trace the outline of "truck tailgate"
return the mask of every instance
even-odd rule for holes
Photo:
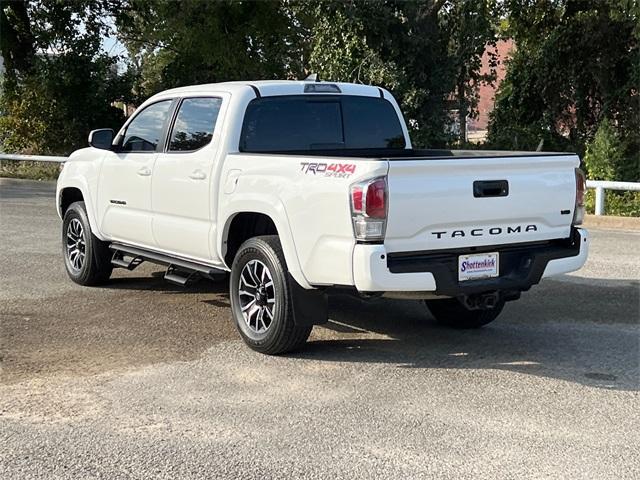
[[[435,250],[543,241],[569,237],[575,205],[575,168],[579,166],[578,156],[571,154],[538,155],[528,156],[494,156],[467,158],[389,160],[388,180],[389,198],[385,245],[388,252],[401,252]]]

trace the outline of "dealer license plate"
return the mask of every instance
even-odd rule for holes
[[[495,277],[499,276],[499,253],[495,252],[496,253],[487,253],[459,256],[458,263],[458,275],[459,281],[463,281]]]

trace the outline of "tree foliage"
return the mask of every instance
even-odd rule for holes
[[[376,84],[389,88],[398,99],[407,117],[415,145],[444,147],[454,139],[450,126],[453,101],[470,116],[475,112],[475,85],[481,81],[479,61],[486,43],[496,37],[491,16],[495,14],[495,0],[427,0],[412,2],[381,0],[375,2],[290,0],[265,2],[188,0],[81,0],[73,2],[35,0],[12,3],[2,9],[2,49],[7,68],[1,105],[5,114],[0,122],[0,139],[4,149],[39,152],[66,152],[83,144],[87,130],[96,126],[116,126],[122,118],[111,105],[119,99],[137,103],[160,90],[183,85],[245,79],[304,78],[309,72],[319,73],[322,79]],[[116,65],[124,60],[111,57],[101,50],[100,41],[112,26],[104,19],[113,17],[119,39],[128,47],[127,74],[118,74]]]
[[[397,97],[406,116],[415,146],[441,147],[460,144],[452,127],[456,110],[463,139],[466,119],[477,114],[477,86],[495,81],[495,57],[488,72],[481,70],[482,55],[500,34],[515,39],[517,46],[499,92],[490,125],[490,143],[497,148],[533,149],[543,138],[545,149],[572,149],[583,153],[605,119],[623,153],[615,175],[637,180],[640,119],[639,111],[640,69],[638,12],[635,0],[383,0],[363,2],[352,0],[205,1],[149,0],[28,0],[2,3],[0,10],[0,47],[6,67],[0,99],[0,148],[37,153],[66,153],[85,144],[86,133],[93,127],[118,127],[124,118],[114,104],[121,100],[136,104],[160,90],[183,85],[245,79],[299,79],[316,72],[323,80],[368,83],[385,86]],[[115,35],[127,46],[128,58],[112,57],[100,45],[106,34]]]
[[[310,25],[310,39],[308,51],[308,68],[327,80],[374,84],[388,88],[396,96],[407,119],[414,143],[418,145],[444,146],[452,138],[446,127],[450,123],[448,103],[454,83],[453,75],[454,66],[442,28],[440,13],[448,2],[402,2],[396,1],[362,2],[351,1],[347,2],[323,2],[299,5],[296,12],[304,23]]]
[[[3,3],[0,13],[2,30],[0,45],[6,68],[0,99],[0,142],[3,150],[42,154],[67,154],[72,150],[86,144],[87,133],[96,126],[118,127],[124,118],[121,110],[112,106],[112,102],[129,98],[130,84],[126,75],[119,75],[117,71],[117,59],[106,54],[101,48],[102,39],[109,27],[105,24],[106,4],[100,1],[86,0],[66,3],[50,0]]]
[[[450,8],[443,10],[442,21],[449,46],[449,52],[452,63],[455,82],[454,90],[455,106],[458,116],[459,135],[461,144],[466,141],[466,129],[467,118],[476,118],[479,99],[479,87],[484,84],[492,84],[496,79],[496,71],[498,60],[495,51],[501,8],[500,3],[494,0],[459,0],[451,4]],[[482,58],[486,51],[489,61],[489,71],[482,71]]]
[[[532,149],[542,138],[546,149],[574,150],[582,153],[605,120],[609,122],[605,128],[615,130],[620,142],[621,154],[628,164],[638,163],[640,120],[640,54],[638,43],[640,30],[637,6],[633,8],[634,2],[627,0],[547,0],[536,2],[521,0],[509,0],[504,3],[509,13],[507,34],[516,40],[517,49],[509,63],[506,77],[499,90],[489,129],[489,141],[498,148]],[[616,168],[618,172],[631,174],[632,168]]]
[[[114,12],[119,37],[127,47],[138,75],[137,96],[144,98],[164,89],[178,86],[235,80],[288,78],[300,75],[303,70],[301,61],[298,32],[282,2],[195,1],[157,0],[130,0],[120,3]]]
[[[614,180],[622,178],[640,178],[640,165],[636,163],[626,162],[624,157],[625,147],[614,127],[606,117],[601,123],[593,139],[587,144],[584,159],[584,166],[590,178],[605,180]]]

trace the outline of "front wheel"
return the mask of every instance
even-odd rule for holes
[[[78,284],[85,286],[96,285],[104,282],[110,277],[113,268],[110,262],[111,257],[107,242],[102,242],[92,233],[84,202],[73,202],[65,212],[62,231],[62,245],[65,265],[67,273],[71,280]]]
[[[450,299],[425,300],[425,304],[438,323],[444,325],[455,328],[464,329],[480,328],[496,319],[503,309],[505,302],[501,299],[492,309],[468,310],[457,298],[448,298]]]
[[[292,305],[292,292],[289,287],[286,264],[278,236],[262,236],[252,238],[242,244],[233,262],[230,278],[230,289],[232,313],[237,328],[245,343],[255,351],[272,355],[284,353],[300,348],[306,341],[313,326],[301,326],[295,324]]]

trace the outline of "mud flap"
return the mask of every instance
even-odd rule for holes
[[[322,324],[328,322],[328,308],[327,295],[323,290],[315,289],[305,289],[299,285],[291,275],[287,274],[290,290],[292,297],[292,304],[295,324],[301,326]]]

